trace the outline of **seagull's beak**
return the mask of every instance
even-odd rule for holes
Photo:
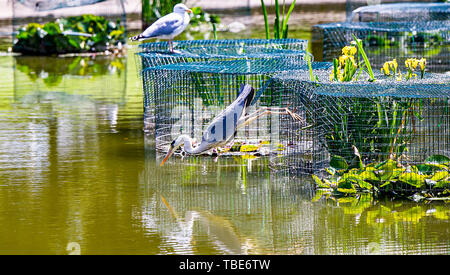
[[[164,158],[160,165],[162,167],[167,160],[168,160],[175,150],[172,148],[171,148]]]
[[[191,9],[186,9],[186,12],[191,13],[193,13]]]

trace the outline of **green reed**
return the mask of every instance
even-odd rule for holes
[[[289,29],[288,22],[289,18],[294,9],[296,0],[292,2],[286,13],[285,10],[285,1],[283,0],[283,8],[281,13],[280,8],[279,1],[275,0],[275,18],[273,27],[274,31],[274,39],[286,39],[288,36],[288,27]],[[270,30],[269,26],[266,6],[263,0],[261,0],[262,11],[263,13],[265,25],[265,31],[266,39],[270,39]]]

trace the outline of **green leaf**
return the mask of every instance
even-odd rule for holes
[[[435,188],[449,188],[450,186],[450,181],[448,180],[442,180],[438,182],[432,187]]]
[[[390,159],[386,161],[381,163],[381,164],[375,166],[376,169],[375,173],[380,180],[385,181],[391,178],[393,174],[395,167],[396,169],[397,164],[396,162]]]
[[[423,174],[427,174],[432,173],[433,169],[431,165],[423,164],[419,164],[417,165],[416,166],[418,171]]]
[[[265,5],[264,0],[261,0],[262,11],[263,11],[265,27],[266,39],[270,39],[269,25],[268,22],[267,11]]]
[[[446,157],[448,156],[440,155],[433,155],[425,159],[424,163],[427,164],[433,164],[448,165],[450,162],[450,158]]]
[[[216,15],[210,15],[210,22],[214,24],[217,24],[221,22],[220,19],[220,17]]]
[[[315,175],[312,175],[313,178],[318,188],[328,188],[332,187],[330,185],[325,183],[319,178]]]
[[[349,164],[349,168],[354,168],[363,169],[364,167],[363,163],[362,162],[360,157],[359,156],[355,156],[352,160],[350,166]]]
[[[355,188],[352,181],[357,182],[357,180],[356,179],[352,180],[351,178],[344,176],[339,181],[337,186],[338,188],[351,189],[355,189]]]
[[[341,179],[346,181],[347,182],[353,182],[357,184],[361,189],[372,189],[372,184],[369,183],[364,180],[360,175],[356,174],[347,174],[342,177],[341,178]],[[338,185],[338,187],[347,188],[349,188],[349,186]]]
[[[366,170],[364,171],[360,174],[359,175],[362,180],[368,180],[377,181],[379,180],[377,176],[375,175],[374,171]]]
[[[329,167],[325,169],[326,171],[327,172],[331,175],[335,175],[336,171],[337,170],[332,167]]]
[[[356,190],[354,189],[338,188],[337,187],[337,191],[343,193],[347,193],[351,194],[352,193],[356,193]]]
[[[289,19],[290,15],[292,12],[294,8],[296,0],[294,0],[291,4],[284,20],[283,21],[282,29],[283,37],[286,38],[287,38],[287,35],[288,27],[287,23]]]
[[[418,188],[422,187],[425,183],[426,176],[417,174],[417,173],[410,172],[408,173],[404,173],[399,176],[399,180],[413,186]]]
[[[430,180],[435,181],[439,181],[444,179],[448,177],[449,175],[450,174],[446,171],[438,171],[440,172],[436,172],[430,179]]]
[[[343,157],[335,155],[335,157],[334,155],[330,161],[330,166],[335,169],[338,170],[347,170],[349,166],[348,165],[346,161]]]

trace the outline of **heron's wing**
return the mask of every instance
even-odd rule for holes
[[[183,17],[178,14],[174,13],[172,13],[162,17],[156,21],[150,26],[142,33],[142,36],[146,38],[156,37],[164,35],[169,35],[173,33],[178,28],[183,25]]]
[[[202,138],[202,142],[217,143],[225,142],[234,136],[237,126],[239,120],[245,113],[247,108],[250,104],[253,99],[254,95],[254,89],[249,85],[241,85],[241,89],[239,95],[233,103],[229,105],[226,109],[217,115],[212,121],[205,131]]]

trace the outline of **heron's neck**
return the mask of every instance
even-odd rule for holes
[[[193,154],[197,154],[201,153],[206,150],[205,149],[203,144],[198,145],[200,146],[193,147],[193,140],[190,136],[186,135],[181,135],[180,138],[183,142],[184,143],[183,148],[186,153]]]

